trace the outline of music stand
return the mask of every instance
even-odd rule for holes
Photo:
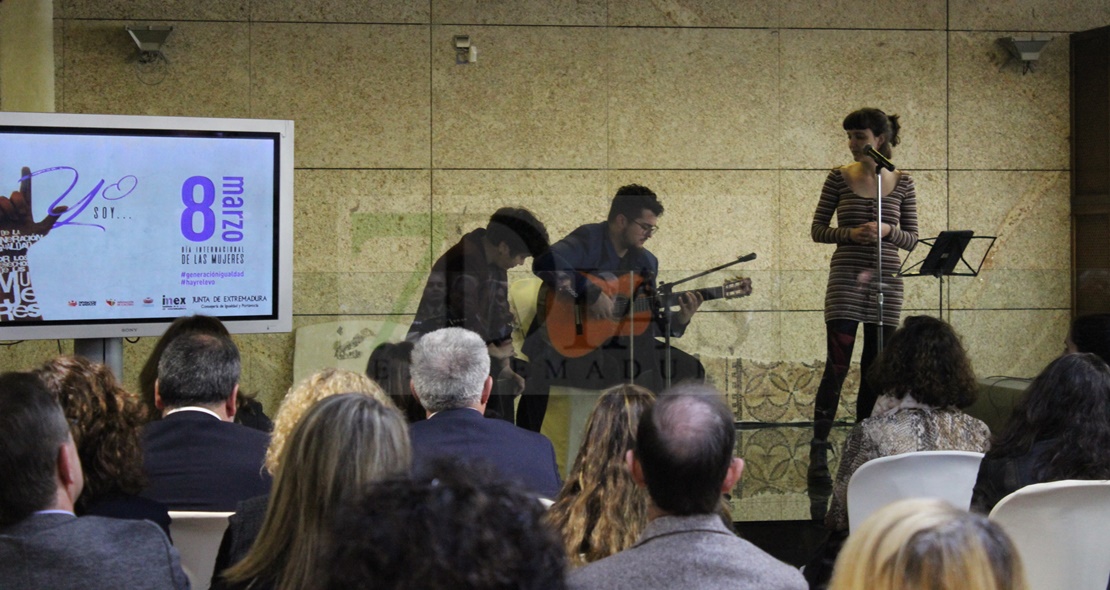
[[[943,276],[977,276],[996,238],[991,236],[974,236],[973,230],[953,230],[943,231],[934,238],[921,239],[918,243],[930,246],[930,250],[924,259],[906,268],[901,269],[897,275],[902,277],[931,276],[938,279],[938,317],[943,319]],[[973,268],[963,257],[968,244],[974,239],[990,240],[977,265]],[[961,271],[956,270],[960,263],[963,265]],[[911,272],[919,267],[918,272]],[[903,265],[909,261],[908,257]]]

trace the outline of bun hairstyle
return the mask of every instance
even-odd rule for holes
[[[868,129],[877,137],[884,136],[887,140],[877,149],[883,156],[892,157],[891,148],[898,145],[900,140],[899,136],[900,126],[898,115],[888,115],[881,110],[873,108],[863,108],[849,114],[843,121],[843,130]]]

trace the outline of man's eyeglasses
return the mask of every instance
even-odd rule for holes
[[[650,235],[655,233],[659,231],[659,226],[649,224],[644,222],[638,221],[632,221],[637,225],[646,233]]]

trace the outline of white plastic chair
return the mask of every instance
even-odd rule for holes
[[[959,508],[968,509],[983,453],[963,451],[920,451],[883,457],[866,462],[856,470],[849,482],[847,496],[850,533],[855,531],[873,512],[895,501],[908,498],[940,498]]]
[[[168,511],[171,518],[170,531],[174,545],[181,557],[181,564],[190,581],[192,588],[203,590],[209,588],[218,551],[223,535],[228,526],[231,512]]]
[[[991,512],[989,518],[999,524],[1013,540],[1023,561],[1030,590],[1104,590],[1110,577],[1110,481],[1063,480],[1026,486],[1003,498]]]

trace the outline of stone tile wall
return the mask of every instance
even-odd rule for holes
[[[969,0],[791,0],[775,3],[735,0],[440,0],[409,2],[196,0],[192,2],[55,0],[56,111],[65,112],[275,118],[296,120],[295,326],[412,313],[430,261],[500,205],[524,205],[536,211],[555,238],[605,215],[610,194],[620,185],[639,181],[659,191],[668,210],[650,246],[661,258],[664,281],[755,251],[759,258],[743,267],[757,289],[750,299],[706,304],[680,346],[701,357],[744,421],[806,421],[825,356],[821,304],[831,247],[809,241],[810,220],[827,168],[850,161],[839,121],[847,112],[868,104],[903,116],[904,135],[894,160],[917,179],[923,238],[949,228],[999,236],[978,278],[956,278],[944,287],[943,312],[964,336],[980,375],[1033,375],[1061,349],[1070,308],[1068,33],[1110,24],[1110,0],[1008,0],[986,4]],[[244,385],[272,409],[293,380],[294,335],[237,335],[244,352]],[[154,72],[128,61],[135,48],[122,29],[126,24],[169,24],[176,27],[164,49],[172,64]],[[1023,75],[995,42],[999,36],[1053,34],[1034,73]],[[5,349],[0,358],[3,369],[23,369],[72,345],[28,341]],[[932,278],[907,279],[907,313],[937,313],[938,285]],[[125,345],[126,379],[132,385],[153,339]],[[452,36],[465,33],[478,48],[477,64],[455,65]]]

